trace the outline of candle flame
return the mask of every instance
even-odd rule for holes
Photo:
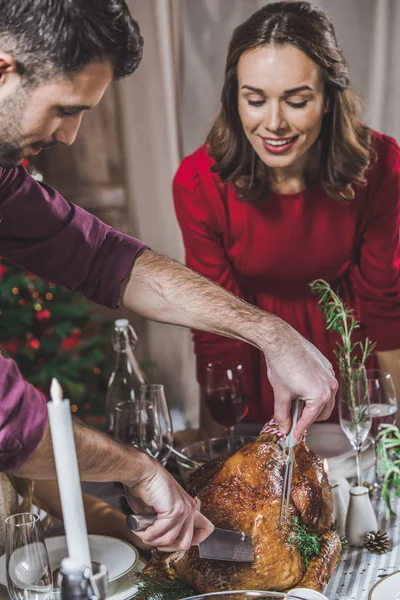
[[[56,378],[52,378],[52,380],[50,388],[50,395],[53,402],[61,402],[63,399],[63,392],[62,388],[60,384]]]
[[[324,457],[323,463],[323,467],[326,474],[330,473],[329,472],[329,469],[328,460],[325,458]]]

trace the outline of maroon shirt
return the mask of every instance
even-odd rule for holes
[[[69,203],[50,186],[36,182],[22,166],[14,169],[0,169],[0,255],[43,278],[61,284],[74,291],[79,291],[91,300],[111,308],[117,308],[123,281],[136,258],[146,247],[143,243],[104,224],[97,218],[75,205]],[[23,379],[14,362],[0,355],[0,471],[16,469],[25,462],[41,440],[47,419],[45,399],[37,390]]]

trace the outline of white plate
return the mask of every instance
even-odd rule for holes
[[[112,537],[97,535],[88,535],[92,561],[104,564],[107,568],[109,576],[109,582],[113,582],[127,573],[137,564],[139,557],[137,550],[126,542]],[[62,559],[68,555],[65,536],[54,537],[46,538],[46,545],[48,552],[52,571],[59,567]],[[7,586],[6,567],[6,557],[4,555],[0,557],[0,583]]]
[[[126,600],[130,599],[137,590],[136,586],[132,585],[131,577],[134,571],[140,571],[144,568],[145,564],[139,559],[134,568],[131,572],[121,577],[118,581],[114,583],[114,587],[111,595],[107,596],[107,600]]]
[[[329,474],[333,476],[342,476],[346,478],[351,478],[356,476],[356,466],[355,453],[339,424],[331,423],[314,423],[310,428],[307,434],[307,444],[310,449],[322,458],[326,458],[328,462]],[[362,467],[364,472],[374,467],[375,461],[375,454],[371,439],[367,439],[362,452]]]
[[[374,585],[371,589],[368,596],[368,600],[400,600],[400,570],[394,573],[383,578]]]

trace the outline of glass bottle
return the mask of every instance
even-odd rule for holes
[[[123,402],[131,402],[136,403],[139,410],[140,392],[140,386],[147,383],[147,379],[140,366],[135,354],[138,340],[137,335],[127,319],[117,319],[115,323],[114,331],[112,341],[116,357],[115,367],[108,384],[106,399],[106,414],[108,430],[112,435],[114,432],[114,414],[116,406]]]

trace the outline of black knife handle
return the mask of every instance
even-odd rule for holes
[[[145,530],[149,527],[156,521],[157,517],[157,513],[149,513],[147,514],[131,514],[126,517],[126,524],[129,529],[133,532]]]

